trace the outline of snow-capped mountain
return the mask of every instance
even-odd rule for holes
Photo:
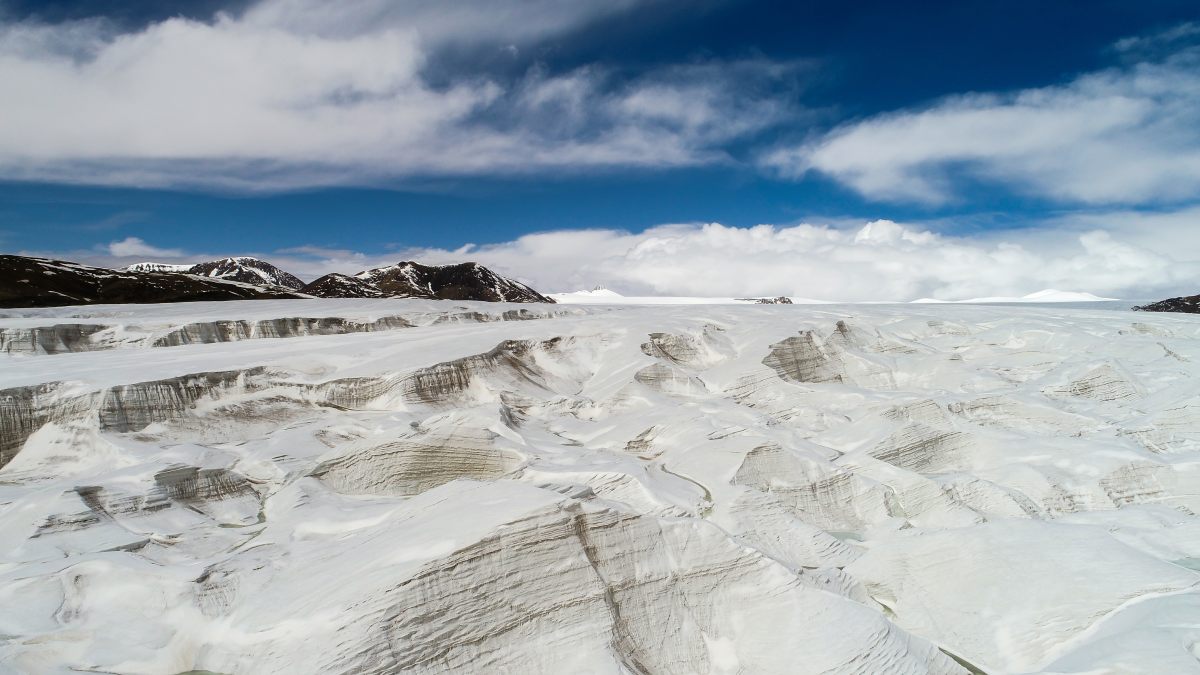
[[[301,291],[307,294],[323,298],[379,298],[385,296],[384,292],[364,279],[339,273],[332,273],[321,277],[304,287]]]
[[[49,259],[6,255],[0,255],[0,307],[42,307],[85,304],[149,303],[218,300],[298,298],[302,296],[285,288],[251,285],[223,278],[207,278],[167,271],[120,271]]]
[[[260,285],[274,285],[298,290],[304,287],[305,283],[295,276],[265,261],[251,257],[230,257],[194,265],[188,272],[190,274],[231,280]]]
[[[404,261],[393,265],[362,271],[351,277],[336,274],[326,275],[303,288],[303,292],[320,297],[407,297],[433,299],[470,300],[501,302],[555,302],[526,285],[499,275],[485,267],[473,262],[452,265],[432,266],[409,261]]]
[[[276,286],[299,290],[305,286],[304,282],[295,276],[263,260],[246,256],[238,256],[219,259],[192,265],[180,265],[148,262],[138,263],[126,267],[125,271],[138,272],[167,272],[182,273],[221,279],[262,286]]]
[[[193,265],[172,265],[157,263],[138,263],[125,269],[137,272],[173,272],[235,281],[256,285],[288,288],[321,298],[411,298],[513,302],[555,302],[526,285],[502,276],[483,266],[473,262],[439,266],[407,261],[359,272],[353,276],[337,273],[328,274],[306,285],[302,280],[267,262],[251,257],[232,257]]]

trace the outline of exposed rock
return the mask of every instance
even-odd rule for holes
[[[119,271],[47,259],[0,255],[0,307],[43,307],[75,304],[177,302],[183,301],[311,297],[342,298],[414,298],[496,302],[551,303],[555,301],[519,282],[503,277],[476,263],[436,266],[409,262],[363,271],[354,276],[328,274],[308,284],[267,262],[248,257],[232,257],[189,266],[140,263]]]
[[[1175,297],[1141,306],[1134,307],[1133,309],[1138,311],[1161,312],[1200,313],[1200,295]]]
[[[0,307],[45,307],[84,304],[104,304],[295,298],[304,297],[288,289],[262,287],[171,272],[139,272],[119,271],[54,260],[0,254]]]
[[[553,300],[514,280],[503,277],[476,263],[470,262],[451,265],[433,266],[407,261],[392,265],[359,272],[355,277],[368,283],[382,292],[385,297],[409,297],[457,300],[477,300],[497,302],[534,302],[553,303]]]
[[[737,300],[752,302],[756,304],[793,304],[793,301],[788,296],[779,296],[777,297],[747,298],[737,298]]]
[[[304,293],[323,298],[376,298],[387,297],[386,293],[368,280],[339,273],[332,273],[321,277],[308,284],[302,289]]]
[[[223,279],[256,285],[279,286],[296,290],[302,289],[305,285],[299,278],[267,262],[251,257],[230,257],[194,265],[187,270],[187,274]]]

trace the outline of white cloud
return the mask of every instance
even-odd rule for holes
[[[1144,204],[1193,199],[1200,188],[1200,51],[1185,49],[1162,61],[1091,73],[1064,85],[1025,90],[1010,94],[974,94],[952,97],[923,110],[887,114],[844,125],[811,142],[777,150],[765,156],[763,163],[793,177],[815,170],[828,175],[870,198],[939,203],[953,198],[962,177],[1010,186],[1026,193],[1069,202],[1092,204]]]
[[[1140,299],[1196,293],[1195,279],[1200,278],[1200,227],[1181,234],[1175,246],[1137,237],[1134,229],[1076,223],[966,237],[945,236],[920,227],[880,220],[849,228],[807,224],[742,228],[717,224],[657,226],[639,233],[611,230],[556,231],[530,234],[505,243],[454,249],[408,249],[382,254],[302,246],[269,253],[230,251],[202,254],[156,248],[134,237],[110,245],[103,256],[95,252],[57,253],[52,255],[115,267],[149,258],[197,261],[228,255],[258,255],[308,280],[331,271],[349,273],[410,258],[432,264],[476,260],[548,292],[584,289],[600,284],[630,295],[741,296],[785,295],[834,301],[909,300],[924,297],[955,299],[990,296],[1018,296],[1048,288],[1085,291],[1107,296]]]
[[[1121,240],[1102,230],[1087,231],[1047,248],[1038,230],[1015,231],[987,240],[945,236],[888,221],[876,221],[854,230],[815,225],[731,227],[718,224],[661,226],[636,234],[613,231],[557,232],[529,235],[508,243],[476,249],[471,257],[529,278],[539,288],[557,290],[589,288],[599,283],[626,294],[713,296],[789,295],[830,301],[907,300],[923,297],[954,299],[987,296],[1017,296],[1048,288],[1087,291],[1119,297],[1147,297],[1189,289],[1200,271],[1200,261],[1183,262]],[[446,261],[463,258],[443,251],[422,251],[415,256]]]
[[[160,248],[148,244],[142,239],[131,236],[119,241],[110,242],[106,248],[109,255],[116,257],[148,257],[162,259],[174,259],[187,256],[181,249],[174,249]]]
[[[524,0],[517,2],[497,2],[493,0],[460,0],[450,3],[439,0],[348,0],[332,3],[322,0],[263,0],[251,6],[241,19],[248,25],[284,29],[299,34],[340,37],[370,32],[381,27],[410,27],[417,31],[425,44],[488,42],[506,46],[568,31],[596,19],[621,13],[641,4],[663,4],[663,0]]]
[[[627,167],[673,167],[725,161],[723,144],[786,118],[790,107],[769,100],[770,88],[756,85],[789,76],[794,66],[758,60],[684,65],[625,82],[596,67],[552,76],[536,71],[515,84],[462,74],[448,84],[430,85],[423,75],[433,45],[458,41],[510,43],[564,30],[635,4],[634,0],[601,3],[540,0],[504,4],[359,1],[333,5],[306,0],[262,0],[241,16],[219,15],[209,22],[172,18],[123,35],[102,24],[0,25],[0,89],[4,94],[4,124],[0,125],[0,178],[142,186],[220,186],[241,189],[270,189],[387,181],[397,177]]]

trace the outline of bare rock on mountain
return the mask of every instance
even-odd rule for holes
[[[359,278],[337,273],[333,273],[323,276],[303,287],[302,291],[307,294],[323,298],[377,298],[384,297],[385,293],[368,281]]]
[[[31,307],[102,303],[137,303],[243,299],[316,297],[329,298],[413,298],[497,302],[555,302],[522,283],[500,275],[474,262],[433,267],[409,261],[364,271],[353,276],[331,273],[307,284],[295,276],[264,261],[249,257],[231,257],[190,266],[140,262],[118,271],[67,262],[17,256],[0,256],[0,306]]]
[[[43,307],[85,304],[151,303],[166,302],[293,298],[304,297],[288,289],[261,287],[215,278],[211,279],[170,272],[142,272],[120,271],[49,259],[0,254],[0,307]]]
[[[1137,311],[1160,312],[1200,313],[1200,294],[1191,296],[1175,297],[1141,306],[1132,308]]]
[[[452,265],[431,266],[405,260],[394,265],[362,271],[354,276],[380,289],[386,297],[414,297],[434,299],[465,300],[479,300],[497,302],[541,302],[550,303],[555,302],[522,283],[504,277],[477,263],[469,262]]]
[[[306,286],[304,282],[295,276],[265,261],[250,257],[230,257],[194,265],[187,270],[188,274],[231,280],[250,284],[279,286],[299,290]]]

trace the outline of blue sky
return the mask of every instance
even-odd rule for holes
[[[438,262],[473,257],[552,291],[603,283],[624,292],[687,294],[777,293],[845,300],[1023,294],[1053,285],[1130,298],[1195,291],[1200,245],[1200,5],[1179,1],[846,3],[641,0],[528,0],[524,2],[364,0],[333,4],[313,0],[76,2],[0,2],[0,86],[7,93],[0,124],[0,251],[55,255],[113,266],[139,259],[186,260],[240,253],[260,254],[309,277],[330,270],[349,272],[403,256]],[[712,273],[732,258],[740,267],[732,275]]]

